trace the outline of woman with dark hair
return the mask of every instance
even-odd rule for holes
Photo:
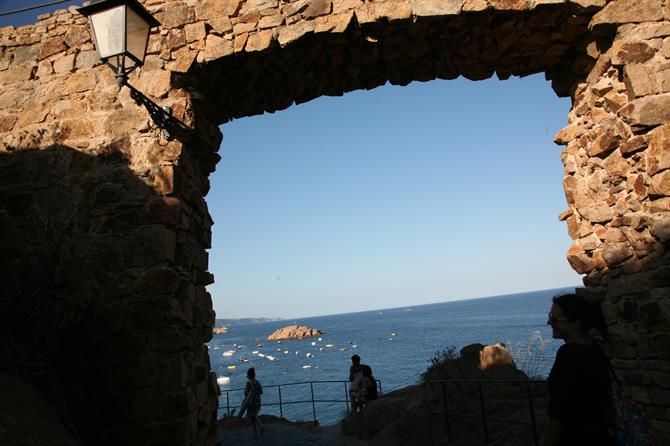
[[[614,441],[610,436],[609,429],[612,418],[610,373],[607,357],[592,335],[593,331],[599,332],[603,340],[607,340],[607,326],[599,304],[591,304],[582,297],[575,294],[567,294],[554,297],[547,324],[552,327],[552,336],[565,342],[558,350],[555,361],[548,378],[549,399],[547,424],[542,441],[542,446],[605,446],[614,445]]]

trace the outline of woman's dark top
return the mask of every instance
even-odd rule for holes
[[[555,362],[548,378],[549,401],[548,416],[559,420],[562,427],[558,445],[581,446],[608,445],[613,444],[608,433],[611,416],[610,376],[607,357],[599,346],[593,345],[570,343],[560,347],[557,353]]]

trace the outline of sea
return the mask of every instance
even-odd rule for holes
[[[247,369],[253,366],[264,389],[261,413],[277,415],[293,421],[317,421],[323,425],[335,424],[347,415],[348,406],[346,385],[351,355],[358,354],[364,364],[370,365],[383,393],[418,383],[421,373],[425,371],[438,352],[453,347],[457,350],[472,343],[504,343],[510,351],[518,367],[534,379],[546,379],[561,341],[552,339],[547,317],[552,297],[560,293],[575,292],[573,287],[387,309],[231,326],[226,334],[216,334],[208,344],[212,369],[217,374],[221,395],[219,401],[219,418],[236,413],[242,401]],[[294,324],[316,328],[324,332],[323,336],[291,341],[268,341],[267,337],[277,329]]]

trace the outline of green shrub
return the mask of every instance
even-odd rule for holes
[[[419,382],[422,383],[433,380],[446,379],[446,366],[448,361],[451,361],[459,358],[459,353],[456,346],[451,345],[440,351],[437,351],[433,357],[429,360],[430,364],[425,372],[421,373],[419,377]]]

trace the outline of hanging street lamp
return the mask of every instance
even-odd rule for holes
[[[95,45],[99,58],[115,70],[119,85],[124,85],[127,81],[128,73],[142,65],[145,57],[151,28],[161,25],[137,0],[102,0],[80,8],[78,12],[89,18]]]
[[[161,24],[136,0],[99,0],[76,10],[89,19],[94,42],[99,58],[114,70],[119,86],[126,86],[130,89],[131,95],[138,105],[144,105],[156,125],[162,130],[166,139],[172,139],[172,133],[178,126],[172,117],[169,107],[161,108],[142,93],[128,83],[128,74],[143,64],[146,54],[151,29]]]

